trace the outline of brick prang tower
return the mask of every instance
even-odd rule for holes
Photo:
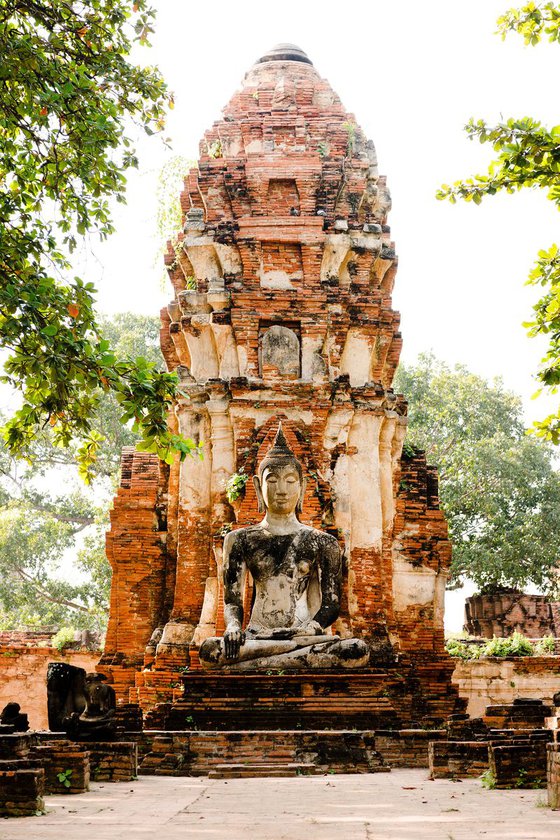
[[[398,317],[390,302],[398,262],[387,222],[390,200],[384,177],[378,175],[375,148],[300,48],[283,44],[259,59],[201,143],[199,163],[187,176],[181,199],[185,227],[165,259],[175,294],[162,316],[162,349],[169,369],[178,372],[182,393],[170,422],[176,430],[204,445],[204,458],[162,468],[154,457],[127,450],[107,541],[113,576],[110,622],[101,666],[122,699],[140,701],[145,711],[179,693],[173,686],[188,667],[190,681],[220,679],[199,674],[197,651],[204,638],[224,632],[220,549],[227,530],[259,521],[254,490],[249,480],[239,498],[228,502],[225,483],[233,476],[252,476],[281,419],[288,442],[307,469],[307,490],[301,520],[337,536],[345,553],[343,607],[335,628],[340,635],[390,641],[399,664],[370,670],[370,693],[391,718],[444,717],[457,700],[449,680],[453,667],[443,645],[443,599],[451,553],[446,524],[437,501],[437,476],[420,453],[402,454],[406,425],[406,401],[391,388],[402,344]],[[367,693],[367,672],[346,679]],[[247,581],[246,614],[251,604],[251,582]],[[319,677],[307,676],[312,695]],[[250,683],[240,675],[238,691]]]

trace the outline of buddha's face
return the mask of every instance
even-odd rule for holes
[[[272,513],[276,515],[289,515],[295,511],[302,489],[302,483],[295,464],[285,463],[281,465],[272,464],[264,469],[261,479],[261,490],[265,507]]]

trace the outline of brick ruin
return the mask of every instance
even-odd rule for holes
[[[465,630],[475,636],[489,638],[496,637],[507,637],[518,631],[530,638],[541,638],[548,635],[558,638],[560,634],[560,602],[551,600],[548,596],[532,594],[512,590],[494,594],[472,595],[465,600]]]
[[[384,176],[379,176],[374,146],[301,50],[285,44],[259,59],[200,144],[199,164],[189,172],[181,198],[184,228],[165,258],[175,296],[162,314],[161,344],[168,368],[178,373],[183,394],[170,418],[171,427],[204,446],[204,458],[164,467],[153,456],[129,450],[123,453],[121,485],[116,496],[106,548],[113,572],[109,627],[100,669],[107,675],[121,700],[140,703],[145,712],[182,695],[181,680],[189,681],[190,696],[203,702],[217,676],[201,674],[196,653],[203,639],[224,632],[220,571],[223,536],[228,530],[257,522],[257,501],[250,481],[240,499],[228,501],[225,486],[232,474],[252,476],[281,419],[290,446],[305,465],[308,485],[301,520],[338,538],[345,552],[343,609],[334,629],[343,636],[390,640],[398,656],[398,665],[346,677],[346,687],[324,713],[334,721],[350,696],[358,718],[374,695],[381,715],[369,721],[443,719],[454,709],[458,696],[451,684],[453,663],[444,650],[443,601],[451,554],[446,524],[438,503],[437,475],[420,453],[404,450],[407,402],[391,388],[402,344],[398,316],[390,301],[398,263],[387,220],[391,201]],[[252,677],[237,677],[238,691],[250,710]],[[303,707],[305,691],[320,692],[312,675],[299,681]],[[246,603],[251,604],[251,582],[247,582]]]

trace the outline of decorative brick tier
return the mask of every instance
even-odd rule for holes
[[[141,775],[160,775],[189,776],[206,775],[214,768],[222,764],[269,765],[285,766],[291,764],[306,764],[320,768],[323,772],[350,773],[388,772],[389,768],[375,748],[375,733],[370,731],[309,731],[299,730],[287,731],[257,730],[253,731],[202,731],[151,733],[147,732],[142,737],[151,740],[151,749],[141,761],[139,771]]]

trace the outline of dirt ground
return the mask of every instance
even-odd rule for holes
[[[269,779],[210,780],[202,778],[140,777],[137,782],[116,784],[93,784],[89,794],[47,796],[47,816],[0,820],[0,840],[120,840],[268,840],[454,840],[486,838],[493,840],[560,840],[560,813],[546,807],[546,791],[532,790],[490,791],[483,789],[479,780],[429,781],[425,770],[394,770],[390,773]]]

